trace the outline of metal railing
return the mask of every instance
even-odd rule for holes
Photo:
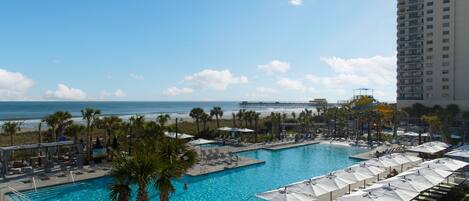
[[[75,183],[75,181],[74,176],[72,171],[68,172],[70,173],[70,177],[73,183]]]
[[[28,196],[18,191],[10,186],[7,187],[13,192],[11,193],[13,193],[20,198],[28,201],[32,201]]]
[[[31,182],[32,180],[32,184],[34,188],[35,192],[37,192],[37,187],[35,178],[33,175]]]

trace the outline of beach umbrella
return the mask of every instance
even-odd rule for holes
[[[254,132],[254,130],[245,128],[240,128],[242,129],[237,129],[237,132],[245,133],[249,133]]]
[[[220,127],[222,128],[218,128],[217,130],[222,131],[232,131],[233,128],[227,127]]]
[[[340,178],[346,179],[346,180],[355,182],[356,183],[364,181],[363,182],[364,187],[366,187],[366,180],[369,179],[374,178],[374,175],[363,173],[351,168],[348,168],[341,171],[336,172],[336,174],[335,175]],[[351,184],[349,184],[349,194],[351,190]]]
[[[409,148],[408,151],[416,152],[421,153],[431,154],[435,154],[444,150],[445,150],[451,146],[447,144],[442,142],[437,141],[433,141]]]
[[[424,175],[424,176],[432,179],[437,180],[441,183],[442,182],[449,177],[452,173],[452,172],[439,169],[430,166],[427,166],[423,167],[417,167],[410,170],[406,173],[410,173],[415,172],[413,173]]]
[[[468,165],[469,163],[449,158],[438,158],[440,159],[436,159],[429,161],[424,162],[419,165],[419,166],[424,167],[428,166],[432,168],[453,172],[462,168]]]
[[[329,190],[324,187],[325,186],[319,185],[317,185],[319,184],[313,180],[316,178],[311,178],[313,179],[306,180],[288,185],[287,188],[291,191],[311,195],[312,197],[316,197],[329,193]]]
[[[216,142],[212,140],[208,140],[200,138],[196,140],[193,140],[189,142],[188,143],[192,145],[197,145],[208,144]]]
[[[194,136],[187,134],[182,133],[168,132],[163,133],[166,134],[164,135],[170,138],[177,139],[186,139],[193,138]]]
[[[337,176],[336,173],[331,173],[326,176],[318,178],[314,180],[311,181],[314,182],[318,185],[322,186],[323,188],[328,190],[330,194],[330,200],[332,200],[332,196],[333,192],[344,188],[351,184],[353,184],[356,182],[343,178]]]
[[[377,176],[377,180],[379,180],[379,175],[387,170],[384,169],[384,168],[376,166],[371,165],[365,162],[362,163],[358,164],[357,164],[350,167],[351,168],[358,172],[363,173],[361,174],[366,174],[374,176]]]
[[[338,198],[338,201],[408,201],[414,198],[420,194],[415,191],[406,190],[406,189],[390,185],[392,184],[376,184],[365,190],[356,192],[349,195],[343,196]]]
[[[450,152],[445,154],[447,156],[452,157],[461,158],[465,160],[469,159],[469,145],[466,145],[459,147]]]
[[[266,200],[275,201],[311,201],[316,199],[312,196],[307,194],[301,193],[296,192],[287,187],[284,187],[284,188],[267,192],[259,194],[256,195],[256,197]]]
[[[394,154],[387,155],[383,157],[384,159],[393,161],[394,162],[397,164],[399,164],[401,168],[401,172],[402,172],[405,164],[407,164],[417,162],[421,160],[421,158],[413,156],[411,156],[407,154],[394,153]]]
[[[398,166],[402,165],[398,163],[394,160],[388,159],[384,157],[380,157],[378,158],[374,158],[367,161],[368,164],[376,166],[385,168],[389,168],[389,172],[391,172],[391,168],[397,166]]]

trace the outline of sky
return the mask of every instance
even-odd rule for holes
[[[374,88],[374,96],[382,101],[394,102],[396,98],[396,2],[388,0],[172,0],[138,0],[134,1],[114,0],[82,0],[78,1],[58,0],[17,0],[0,2],[0,100],[112,100],[159,101],[305,101],[317,98],[326,98],[331,102],[349,99],[353,96],[353,88]]]

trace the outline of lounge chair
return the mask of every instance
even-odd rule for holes
[[[40,174],[39,173],[38,178],[43,181],[47,180],[51,180],[50,179],[46,174]]]

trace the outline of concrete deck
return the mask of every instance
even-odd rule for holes
[[[264,148],[264,149],[272,151],[274,151],[286,149],[309,145],[316,144],[320,143],[320,141],[306,141],[308,142],[296,143],[286,144],[273,146]]]
[[[387,146],[383,145],[369,150],[365,152],[361,153],[351,156],[348,157],[352,159],[364,160],[368,160],[376,157],[374,156],[376,152],[377,151],[382,152],[386,150],[386,149],[395,148],[399,146],[400,145],[395,145]]]
[[[230,164],[224,163],[220,163],[211,165],[207,164],[196,164],[194,167],[190,168],[186,174],[190,176],[197,176],[218,172],[223,171],[229,169],[239,168],[248,166],[252,165],[265,163],[265,161],[258,160],[245,157],[238,157],[238,161],[237,162],[233,162]]]

